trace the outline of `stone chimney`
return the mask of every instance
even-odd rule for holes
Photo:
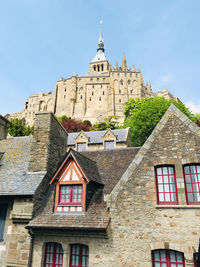
[[[66,131],[56,118],[53,113],[49,112],[39,112],[35,114],[36,116],[35,120],[34,129],[33,140],[30,155],[29,172],[48,171],[51,176],[55,170],[59,161],[65,153],[67,146],[68,134]]]
[[[4,117],[0,115],[0,140],[5,139],[6,139],[7,135],[7,131],[9,127],[10,122]]]

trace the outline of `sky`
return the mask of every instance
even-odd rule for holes
[[[96,54],[97,45],[99,36],[99,21],[103,19],[103,33],[106,57],[114,66],[117,59],[120,64],[124,53],[129,67],[133,64],[141,70],[144,81],[150,81],[154,92],[167,88],[173,95],[177,97],[195,113],[200,111],[199,76],[200,78],[200,17],[199,13],[200,7],[200,0],[182,0],[136,0],[27,0],[0,0],[0,114],[4,115],[8,113],[18,112],[23,109],[25,100],[32,94],[43,92],[53,91],[57,80],[62,77],[66,78],[75,74],[82,75],[89,71],[89,63]]]

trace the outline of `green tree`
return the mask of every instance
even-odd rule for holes
[[[92,130],[98,131],[103,130],[109,129],[107,128],[114,129],[119,128],[119,124],[118,119],[120,117],[116,116],[112,115],[112,116],[107,117],[109,118],[104,119],[104,121],[97,123],[93,125]]]
[[[200,113],[196,113],[195,115],[194,113],[194,118],[197,125],[200,127]]]
[[[133,146],[141,146],[146,140],[149,136],[164,114],[170,105],[172,103],[187,116],[192,120],[195,121],[194,117],[189,110],[184,104],[180,102],[176,102],[175,100],[167,100],[161,97],[150,97],[152,98],[134,99],[130,99],[126,104],[124,113],[125,115],[124,127],[131,127],[131,137]]]
[[[8,131],[8,133],[12,136],[28,136],[33,133],[34,128],[29,126],[26,126],[23,120],[17,119],[11,119],[10,125]]]
[[[61,124],[64,120],[68,121],[66,120],[71,120],[71,117],[67,117],[66,115],[62,115],[64,116],[57,117],[58,120]]]

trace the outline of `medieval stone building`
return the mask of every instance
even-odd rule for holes
[[[14,138],[0,141],[0,205],[1,209],[0,226],[0,237],[1,267],[20,267],[24,266],[43,267],[95,267],[103,266],[136,267],[156,267],[169,266],[184,267],[195,266],[200,234],[199,228],[200,208],[200,128],[189,119],[172,104],[142,147],[134,147],[105,150],[78,152],[72,149],[66,152],[67,133],[52,114],[46,113],[37,114],[34,136],[30,137]]]
[[[68,115],[66,116],[81,120],[89,120],[93,123],[101,121],[109,116],[114,115],[119,116],[119,122],[123,122],[124,116],[123,112],[125,104],[129,98],[139,98],[155,96],[161,96],[167,99],[174,99],[173,95],[165,88],[162,92],[154,93],[153,92],[150,84],[144,84],[143,77],[141,71],[135,68],[135,66],[128,68],[125,57],[124,55],[121,66],[120,67],[116,61],[116,65],[114,68],[108,61],[104,53],[104,44],[101,30],[96,55],[90,63],[90,67],[89,72],[85,75],[79,76],[75,73],[72,77],[66,78],[62,78],[56,82],[55,88],[55,92],[43,93],[32,95],[25,101],[24,110],[7,116],[8,119],[15,118],[24,118],[27,124],[34,125],[35,113],[39,111],[51,111],[57,116]]]

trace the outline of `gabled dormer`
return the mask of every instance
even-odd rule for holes
[[[88,144],[89,138],[83,130],[82,129],[75,139],[76,146],[76,150],[79,152],[82,152],[87,150],[87,146]]]
[[[95,191],[98,187],[102,185],[101,178],[97,166],[95,162],[85,157],[79,153],[71,149],[70,149],[64,158],[62,162],[50,183],[55,185],[56,188],[55,193],[55,197],[54,212],[85,212]]]
[[[104,149],[108,150],[116,148],[116,143],[117,137],[113,132],[111,129],[107,129],[107,130],[103,136],[102,137]]]

